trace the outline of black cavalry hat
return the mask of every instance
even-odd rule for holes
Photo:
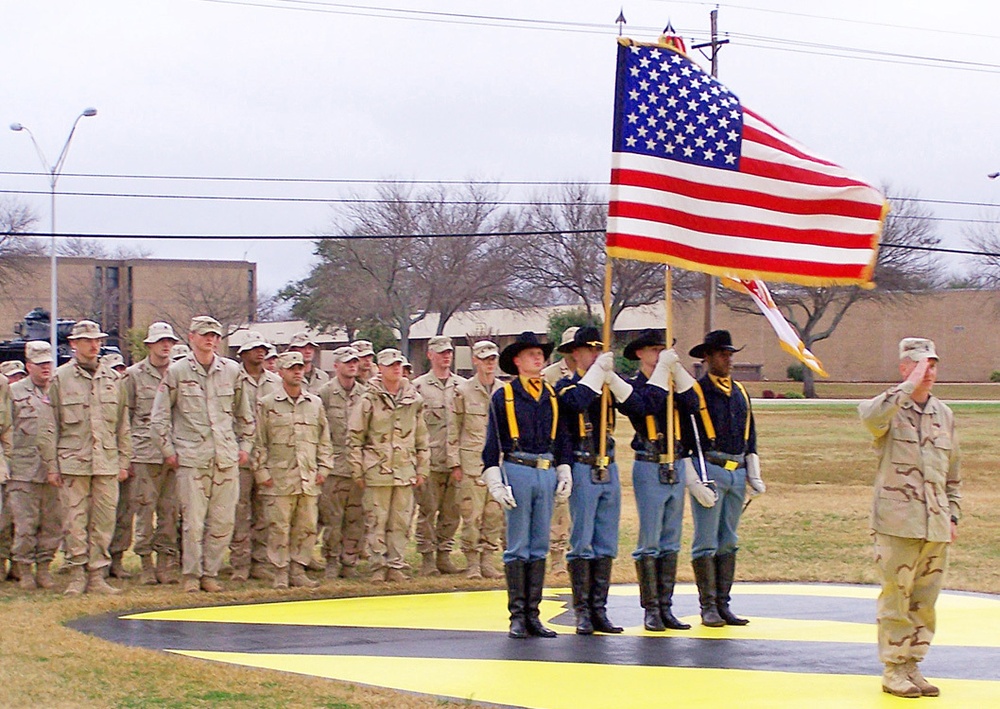
[[[562,346],[560,351],[565,352],[571,352],[576,348],[588,346],[593,347],[602,347],[603,345],[600,334],[597,328],[592,326],[585,326],[579,328],[574,335],[572,341]]]
[[[641,332],[636,338],[628,343],[624,350],[624,357],[629,360],[635,361],[639,359],[637,351],[645,347],[656,346],[665,347],[665,334],[663,330],[647,329]]]
[[[689,356],[699,359],[704,358],[706,354],[715,351],[723,350],[731,352],[739,352],[744,348],[737,348],[733,346],[730,332],[726,330],[716,330],[708,333],[705,337],[704,342],[692,348],[689,352]]]
[[[526,331],[520,334],[516,340],[504,348],[499,357],[499,366],[502,371],[508,374],[514,375],[518,375],[518,371],[516,366],[513,361],[515,356],[525,349],[534,348],[540,348],[543,352],[546,359],[550,356],[554,347],[553,343],[542,343],[534,332]]]

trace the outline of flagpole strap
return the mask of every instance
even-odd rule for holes
[[[601,412],[599,446],[599,452],[595,467],[602,471],[608,467],[609,461],[607,454],[607,440],[609,417],[608,407],[610,402],[610,394],[608,386],[604,384],[602,388],[601,401]],[[606,261],[604,283],[604,311],[603,334],[602,339],[604,352],[611,350],[611,324],[610,320],[611,312],[612,277],[612,258],[606,255]]]
[[[674,383],[673,378],[671,374],[668,378],[668,387],[666,409],[666,433],[665,442],[668,448],[666,452],[669,467],[673,469],[675,461],[674,422]],[[673,340],[672,333],[672,272],[670,266],[665,266],[665,343],[668,348],[672,347]]]

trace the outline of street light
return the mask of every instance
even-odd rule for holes
[[[45,170],[50,176],[50,259],[51,281],[50,323],[50,341],[55,361],[58,366],[58,316],[57,311],[58,299],[57,290],[58,284],[57,267],[56,220],[55,198],[57,182],[62,170],[73,135],[81,118],[97,116],[96,108],[87,107],[75,119],[68,136],[55,163],[50,165],[33,134],[27,127],[15,122],[10,125],[11,130],[17,132],[26,132],[30,138]]]

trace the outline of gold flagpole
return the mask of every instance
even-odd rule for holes
[[[667,412],[666,439],[665,444],[667,448],[666,452],[668,465],[673,469],[675,460],[674,429],[674,406],[673,395],[674,385],[673,376],[669,375],[668,380]],[[669,265],[665,267],[665,343],[668,349],[673,346],[672,301],[672,271]]]
[[[607,453],[607,435],[609,419],[609,413],[608,409],[610,396],[609,388],[606,383],[602,388],[599,451],[596,466],[601,473],[601,478],[610,463]],[[604,318],[602,339],[604,352],[611,350],[611,320],[612,268],[612,259],[611,255],[606,255],[606,263],[604,285]]]

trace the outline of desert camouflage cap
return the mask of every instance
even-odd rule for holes
[[[564,353],[571,349],[574,342],[574,339],[579,327],[574,326],[566,329],[562,334],[562,337],[560,343],[556,349],[557,352]]]
[[[351,361],[360,359],[360,354],[357,349],[348,345],[348,346],[339,347],[332,352],[335,363],[345,363]]]
[[[350,345],[358,351],[360,357],[374,355],[374,351],[372,342],[360,339],[353,341]]]
[[[221,324],[215,319],[209,316],[195,316],[191,321],[189,331],[190,332],[202,335],[213,334],[217,334],[221,337],[224,333]]]
[[[429,351],[433,351],[438,353],[442,353],[448,351],[453,351],[454,348],[450,337],[442,335],[437,335],[430,338],[428,345]]]
[[[142,341],[146,344],[153,344],[164,339],[170,339],[176,341],[180,340],[175,334],[171,325],[165,322],[159,321],[151,324],[147,331],[147,337]]]
[[[271,359],[277,357],[278,353],[276,348],[273,344],[267,343],[267,352],[265,356],[265,360]]]
[[[289,343],[288,347],[303,347],[309,345],[319,348],[319,346],[314,337],[304,330],[293,335]]]
[[[17,373],[27,373],[24,364],[18,360],[11,360],[0,363],[0,374],[2,374],[9,377]],[[50,359],[47,361],[51,361],[51,357]]]
[[[268,347],[268,343],[258,331],[249,331],[247,334],[247,339],[238,349],[238,354],[244,353],[258,347]]]
[[[25,356],[28,361],[37,364],[41,364],[54,362],[51,346],[49,342],[41,340],[34,340],[26,343],[25,348]]]
[[[185,343],[177,343],[171,349],[170,356],[171,360],[178,360],[190,354],[191,350]]]
[[[899,344],[899,359],[908,359],[918,362],[924,359],[939,359],[936,351],[935,344],[931,339],[922,338],[908,337],[901,340]]]
[[[277,365],[279,369],[288,369],[297,365],[304,366],[304,360],[302,354],[299,352],[285,352],[278,355]]]
[[[101,327],[96,322],[89,320],[82,320],[75,323],[68,338],[69,340],[80,339],[100,339],[108,337],[107,333],[101,331]]]
[[[402,361],[403,367],[404,369],[408,369],[412,370],[412,365],[408,359],[404,356],[403,357]]]
[[[478,341],[473,345],[472,349],[474,357],[478,359],[486,359],[499,356],[499,347],[494,343],[487,340]]]
[[[406,359],[398,349],[392,348],[384,348],[377,355],[377,364],[383,366],[388,366],[397,362],[402,363],[406,362]]]
[[[110,368],[124,367],[126,366],[122,355],[118,353],[110,353],[100,357],[100,363]]]

